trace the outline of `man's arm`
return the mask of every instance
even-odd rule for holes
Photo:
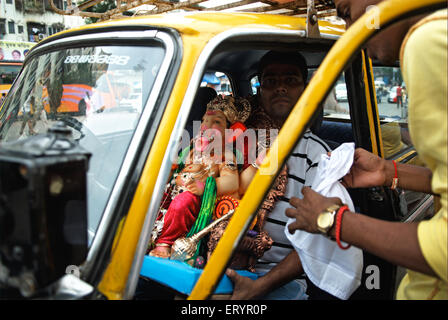
[[[341,239],[357,247],[362,248],[375,255],[383,258],[394,264],[429,275],[437,277],[436,273],[432,270],[424,258],[418,242],[417,229],[419,223],[405,223],[384,221],[372,218],[364,215],[351,212],[345,212],[342,219]],[[335,236],[335,228],[331,228],[330,235]]]
[[[353,165],[349,173],[343,179],[343,184],[348,188],[365,188],[379,186],[386,186],[390,187],[395,174],[395,168],[392,161],[383,159],[359,147],[355,152]],[[427,168],[408,164],[396,163],[398,174],[398,186],[403,189],[427,193],[432,193],[431,188],[431,184],[432,172]]]
[[[238,275],[234,270],[230,269],[226,270],[226,275],[231,279],[234,284],[234,290],[231,299],[234,300],[246,300],[259,298],[293,280],[303,273],[303,268],[299,257],[296,251],[294,250],[289,254],[283,260],[267,273],[263,276],[254,281],[246,277]]]

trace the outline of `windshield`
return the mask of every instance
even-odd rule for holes
[[[63,121],[72,131],[73,138],[79,141],[80,145],[92,153],[87,179],[88,201],[88,231],[90,244],[95,233],[118,174],[135,129],[165,55],[165,49],[159,46],[91,46],[65,49],[36,56],[27,63],[0,111],[0,142],[12,141],[26,138],[31,135],[43,133],[56,121]]]

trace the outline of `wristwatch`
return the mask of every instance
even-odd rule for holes
[[[321,213],[319,215],[317,219],[317,227],[319,231],[323,234],[327,235],[329,231],[332,227],[334,223],[335,219],[335,216],[338,210],[341,206],[339,205],[334,204]]]

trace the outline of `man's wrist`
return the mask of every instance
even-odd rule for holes
[[[332,239],[330,240],[335,240],[336,227],[336,223],[334,223],[332,227],[329,230],[327,234],[328,237]]]
[[[243,300],[247,300],[258,299],[262,297],[266,294],[267,294],[268,290],[266,290],[267,285],[263,285],[264,282],[263,275],[255,280],[254,279],[252,285],[248,291],[246,291],[246,295]]]
[[[383,184],[383,186],[390,187],[392,186],[393,180],[395,176],[395,168],[394,164],[392,160],[384,160],[385,164],[384,163],[385,180]]]
[[[335,222],[331,228],[329,229],[328,234],[328,238],[329,236],[332,240],[336,240],[336,222],[337,214],[335,217]],[[342,218],[341,223],[343,222],[345,218],[350,212],[348,209],[345,213]]]

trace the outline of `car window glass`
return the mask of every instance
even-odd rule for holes
[[[257,93],[257,91],[260,86],[259,79],[258,81],[258,76],[254,76],[250,81],[252,91],[253,95],[256,95]]]
[[[203,77],[201,84],[201,87],[210,87],[214,89],[218,94],[223,95],[232,95],[233,92],[231,86],[230,81],[228,77],[225,73],[219,72],[206,72]]]
[[[323,103],[323,120],[320,128],[317,134],[320,137],[329,145],[331,149],[334,149],[343,143],[351,142],[355,141],[353,133],[352,125],[349,108],[349,104],[347,92],[347,88],[344,73],[338,79],[332,89],[331,89]]]
[[[349,106],[348,99],[347,88],[343,75],[338,80],[336,84],[332,89],[328,95],[324,103],[323,108],[325,117],[337,117],[342,118],[349,119]]]
[[[329,93],[326,98],[323,104],[323,110],[324,118],[333,118],[346,119],[346,120],[350,119],[349,110],[349,105],[347,92],[347,88],[345,80],[345,76],[343,72]],[[307,82],[309,82],[317,69],[313,68],[309,70],[309,74]]]
[[[92,240],[111,192],[139,120],[165,55],[163,47],[91,46],[65,49],[36,56],[27,64],[17,80],[11,99],[7,99],[0,112],[0,142],[15,141],[35,134],[44,133],[57,121],[61,121],[71,129],[73,138],[84,148],[92,154],[87,175],[88,225],[89,242]]]
[[[390,158],[404,149],[412,145],[409,134],[408,127],[407,112],[408,104],[406,91],[406,87],[403,81],[400,68],[396,67],[373,67],[376,96],[381,126],[384,154],[386,158]]]
[[[396,67],[373,67],[376,96],[381,126],[381,135],[384,153],[385,158],[394,159],[402,152],[413,145],[410,136],[408,128],[408,101],[405,82],[404,84],[400,68]],[[429,195],[422,193],[397,189],[400,200],[400,219],[405,219],[418,209],[422,202],[427,200]],[[415,153],[415,156],[402,161],[412,164],[426,166]],[[430,206],[422,216],[427,216],[432,214],[434,207]]]

